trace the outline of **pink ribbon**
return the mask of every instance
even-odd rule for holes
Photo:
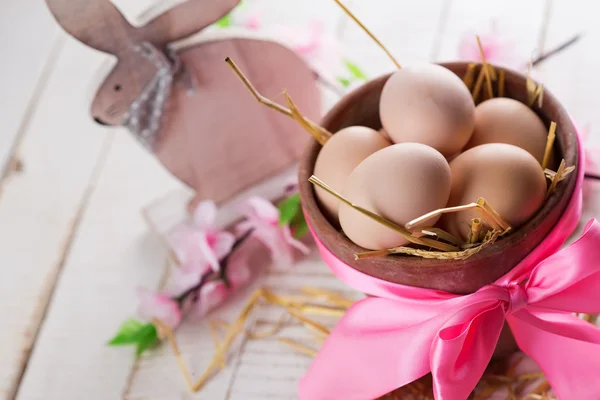
[[[300,384],[299,396],[303,400],[364,400],[379,397],[432,372],[435,399],[464,400],[472,392],[488,365],[499,338],[503,325],[507,321],[521,350],[539,364],[560,400],[600,398],[600,381],[597,377],[600,366],[600,330],[575,316],[573,312],[600,313],[600,222],[593,220],[588,223],[581,238],[570,246],[558,251],[579,220],[581,213],[581,186],[583,179],[583,160],[579,160],[575,191],[564,213],[549,235],[515,268],[492,284],[468,295],[456,295],[441,291],[406,286],[381,280],[357,271],[338,259],[315,237],[321,255],[336,275],[354,288],[376,297],[368,297],[354,304],[334,328]]]

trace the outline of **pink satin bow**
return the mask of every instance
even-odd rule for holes
[[[600,329],[574,316],[573,312],[600,313],[600,222],[593,220],[588,223],[581,238],[569,247],[557,251],[575,227],[581,215],[581,187],[583,179],[583,162],[579,161],[575,191],[563,215],[549,235],[515,268],[492,284],[484,287],[472,294],[464,296],[392,283],[363,274],[340,261],[315,237],[320,252],[324,260],[338,277],[356,289],[374,296],[360,301],[353,305],[332,331],[301,383],[299,393],[301,400],[366,400],[381,396],[432,372],[435,399],[462,400],[467,398],[481,377],[491,358],[503,326],[507,320],[521,350],[537,362],[549,380],[556,395],[562,400],[600,398],[600,381],[597,377],[600,366]]]
[[[308,400],[361,400],[377,398],[432,372],[436,399],[465,400],[478,382],[490,360],[505,320],[510,326],[520,348],[540,365],[561,400],[599,398],[600,382],[597,377],[600,366],[600,330],[574,316],[570,312],[600,313],[600,223],[594,220],[589,223],[583,236],[574,244],[545,259],[535,267],[526,281],[517,278],[502,285],[489,285],[470,295],[456,296],[441,292],[427,291],[423,297],[418,290],[409,290],[401,296],[390,298],[366,298],[353,305],[330,335],[300,386],[300,398]]]

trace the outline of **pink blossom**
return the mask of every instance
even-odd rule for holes
[[[166,294],[154,292],[144,289],[139,289],[138,293],[139,299],[139,304],[138,313],[141,318],[147,321],[151,321],[155,318],[166,324],[168,327],[175,328],[181,320],[181,312],[176,301],[172,299]]]
[[[228,288],[222,280],[218,280],[207,282],[200,290],[199,298],[196,300],[195,315],[199,317],[203,316],[222,304],[229,298],[229,296],[248,284],[250,280],[251,276],[250,270],[246,262],[246,257],[234,257],[229,261],[226,272],[229,285]]]
[[[203,201],[198,204],[193,213],[191,222],[178,226],[169,237],[169,242],[182,265],[187,265],[193,268],[202,270],[207,263],[215,271],[219,271],[219,261],[231,251],[235,238],[231,233],[218,229],[215,224],[217,209],[215,203],[211,201]]]
[[[247,219],[238,225],[237,230],[242,232],[246,232],[252,228],[254,236],[269,249],[274,264],[278,267],[286,267],[292,265],[294,260],[293,253],[294,249],[298,250],[306,255],[309,251],[308,247],[293,237],[289,225],[279,225],[279,211],[273,204],[262,198],[254,196],[248,199],[245,204],[242,210]]]
[[[251,14],[247,16],[246,16],[242,24],[242,25],[248,29],[253,30],[257,30],[261,28],[261,19],[259,15],[257,14]]]
[[[485,58],[491,64],[510,68],[520,70],[527,66],[528,60],[519,56],[515,51],[516,43],[500,33],[495,24],[492,24],[491,29],[487,32],[479,34]],[[481,62],[481,57],[476,38],[476,33],[470,32],[464,35],[459,45],[458,54],[460,59],[467,61]]]
[[[203,268],[200,264],[184,264],[172,270],[168,287],[167,291],[165,292],[173,297],[181,296],[180,295],[199,283],[203,275],[209,271],[211,267],[207,264],[203,264]]]

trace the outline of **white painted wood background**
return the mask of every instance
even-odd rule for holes
[[[89,100],[105,57],[68,37],[58,28],[40,0],[4,0],[0,6],[0,33],[4,56],[0,65],[0,394],[0,399],[46,400],[85,399],[236,399],[295,398],[295,381],[310,360],[284,353],[277,344],[248,344],[234,369],[224,374],[202,393],[189,394],[166,346],[135,362],[130,350],[104,346],[121,322],[135,312],[137,286],[158,287],[164,272],[166,252],[144,222],[139,210],[164,194],[181,188],[123,129],[112,130],[95,125],[88,116]],[[518,51],[527,55],[546,50],[579,32],[585,35],[577,45],[540,66],[537,76],[560,98],[580,125],[589,127],[592,140],[600,139],[599,88],[600,57],[596,46],[600,38],[599,3],[585,0],[505,0],[501,2],[474,0],[348,0],[355,13],[385,42],[402,63],[455,59],[461,35],[470,30],[486,30],[493,18],[503,32],[516,39]],[[301,24],[318,18],[341,39],[348,57],[358,62],[371,77],[391,70],[392,65],[372,42],[328,0],[247,0],[261,5],[265,19]],[[292,277],[266,283],[282,289],[313,281],[322,286],[343,287],[314,256],[300,264]],[[183,348],[197,372],[209,356],[200,337],[206,337],[203,326],[187,324],[178,332]],[[600,184],[592,183],[583,221],[600,214]],[[121,0],[119,4],[132,19],[153,2],[146,0],[131,2]],[[269,366],[276,357],[280,367]]]

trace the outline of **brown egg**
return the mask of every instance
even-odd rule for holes
[[[340,194],[343,190],[347,179],[351,172],[366,158],[375,152],[392,144],[378,132],[370,128],[359,126],[352,126],[340,130],[331,137],[320,150],[315,163],[314,174]],[[330,221],[337,224],[339,201],[333,196],[320,188],[316,187],[316,195],[326,215]]]
[[[493,143],[475,147],[462,153],[450,163],[452,178],[452,188],[449,200],[448,206],[456,206],[476,202],[481,196],[515,229],[532,217],[543,204],[546,191],[546,180],[541,166],[533,156],[521,148],[512,145],[497,143]],[[438,225],[452,234],[466,240],[469,234],[471,226],[471,220],[480,216],[474,210],[445,214],[440,220]]]
[[[545,152],[548,130],[540,118],[526,105],[516,100],[508,98],[496,98],[485,101],[475,108],[475,130],[465,149],[488,143],[503,143],[515,145],[526,150],[531,154],[541,163]]]
[[[383,126],[394,143],[414,142],[426,144],[441,152],[445,156],[450,156],[461,150],[468,141],[473,131],[475,106],[470,93],[460,78],[449,70],[441,66],[433,64],[425,64],[405,67],[391,75],[383,89],[380,101],[380,116]]]
[[[401,226],[413,219],[433,210],[444,207],[447,202],[451,186],[449,166],[445,158],[435,149],[419,143],[404,143],[390,146],[373,154],[360,163],[348,178],[343,194],[352,202],[386,218]],[[366,249],[383,249],[406,244],[409,242],[398,233],[374,221],[342,202],[339,209],[340,222],[343,230],[350,240]],[[434,224],[435,220],[427,223]]]

